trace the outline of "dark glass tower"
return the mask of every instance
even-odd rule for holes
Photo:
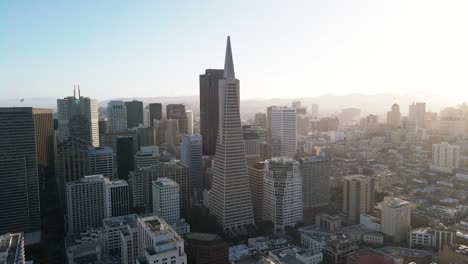
[[[150,103],[149,106],[149,117],[150,119],[149,121],[151,128],[154,124],[154,119],[161,120],[162,118],[162,104],[160,103]]]
[[[40,221],[40,208],[38,174],[34,120],[32,108],[0,108],[0,206],[1,210],[0,217],[0,234],[11,232],[32,232],[39,231],[41,226]]]
[[[133,137],[118,137],[116,142],[117,154],[117,166],[118,178],[121,179],[128,180],[128,176],[129,172],[134,170],[134,154]]]
[[[166,115],[167,119],[176,119],[178,124],[178,134],[182,134],[183,135],[188,134],[188,120],[185,108],[185,105],[181,104],[170,104],[166,106]]]
[[[142,101],[132,100],[134,101],[125,102],[127,111],[127,126],[128,128],[137,127],[139,123],[140,124],[143,124],[143,103]]]
[[[203,155],[208,155],[213,156],[215,153],[219,119],[219,80],[224,78],[224,69],[206,69],[205,74],[201,74],[199,79],[200,83],[200,132],[203,138]]]

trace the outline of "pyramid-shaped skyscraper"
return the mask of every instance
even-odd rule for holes
[[[210,207],[213,214],[217,217],[217,221],[227,235],[232,236],[246,233],[246,227],[254,224],[251,195],[248,176],[246,159],[240,118],[239,89],[239,81],[235,77],[231,47],[229,36],[227,40],[224,74],[224,79],[219,80],[219,124],[215,157],[214,162],[212,184],[212,189],[210,199]]]

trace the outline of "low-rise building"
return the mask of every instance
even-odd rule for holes
[[[190,233],[185,236],[185,247],[187,254],[189,263],[198,264],[225,264],[229,263],[229,247],[228,243],[219,236],[215,234],[201,233]]]
[[[372,233],[368,233],[363,235],[363,242],[367,244],[376,245],[383,245],[384,243],[384,236],[382,233],[378,232],[374,232]]]
[[[307,250],[295,247],[288,247],[281,249],[270,251],[267,258],[270,263],[281,264],[317,264],[322,263],[323,259],[323,255],[320,251],[312,250]]]
[[[376,263],[381,264],[403,264],[403,258],[393,256],[381,251],[374,249],[369,248],[365,248],[352,253],[347,256],[347,264],[372,264]]]
[[[423,228],[419,228],[411,230],[410,235],[410,247],[419,246],[424,246],[429,247],[433,246],[434,235],[434,231],[432,228],[426,227],[421,227]]]
[[[20,264],[25,263],[24,237],[24,233],[7,233],[9,234],[0,235],[0,264]]]
[[[418,250],[407,248],[400,247],[386,246],[387,247],[379,248],[378,250],[393,256],[396,257],[400,257],[403,259],[403,263],[408,263],[413,262],[416,264],[428,264],[432,262],[433,260],[433,255],[431,252],[424,250]]]
[[[315,224],[321,228],[330,232],[334,232],[340,230],[341,228],[341,219],[340,217],[336,215],[332,215],[324,213],[322,213],[317,215],[315,219],[316,219]]]
[[[359,249],[358,241],[350,239],[343,235],[336,236],[331,240],[327,241],[323,248],[323,258],[324,262],[329,263],[341,264],[345,264],[347,260],[347,255]]]

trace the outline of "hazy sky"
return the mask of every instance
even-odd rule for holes
[[[304,97],[332,93],[338,94],[395,92],[403,94],[407,92],[423,91],[456,96],[462,100],[468,99],[468,1],[391,0],[341,1],[324,0],[320,1],[139,1],[20,1],[0,1],[0,90],[2,98],[45,97],[62,97],[72,94],[73,83],[80,83],[82,94],[100,99],[120,97],[143,97],[199,94],[198,75],[208,68],[223,67],[226,36],[231,35],[236,75],[241,80],[241,98]]]

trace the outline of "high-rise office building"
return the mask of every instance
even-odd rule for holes
[[[161,120],[162,118],[162,104],[158,103],[150,103],[149,106],[149,125],[150,127],[154,125],[154,120]]]
[[[128,176],[129,172],[134,170],[134,154],[133,137],[118,137],[116,142],[117,148],[117,171],[118,179],[128,180]]]
[[[36,151],[35,125],[33,115],[33,108],[0,108],[0,206],[1,210],[0,217],[0,234],[14,232],[23,232],[27,233],[40,232],[41,225],[40,218],[40,209],[39,190],[38,171]]]
[[[271,110],[271,140],[279,140],[281,143],[281,150],[282,156],[293,157],[296,155],[297,149],[297,130],[296,109],[288,107],[273,107]]]
[[[144,173],[144,171],[152,167],[147,167],[149,168],[135,170],[130,172],[128,180],[129,187],[130,205],[132,207],[133,211],[150,212],[149,203],[149,194],[150,190],[149,185],[152,179],[152,178],[148,180],[146,177],[150,174]],[[156,170],[157,172],[157,165]]]
[[[116,180],[112,181],[107,178],[104,178],[104,196],[105,218],[126,215],[130,213],[129,185],[125,180]]]
[[[277,106],[271,106],[267,107],[267,141],[269,141],[271,140],[272,130],[272,119],[271,121],[272,115],[272,109],[276,107]]]
[[[35,132],[36,142],[37,162],[46,168],[48,166],[50,161],[53,157],[53,146],[54,138],[53,140],[54,132],[53,113],[53,109],[33,109],[33,113]]]
[[[166,117],[168,120],[171,119],[175,119],[177,120],[178,128],[178,134],[182,134],[183,135],[188,134],[188,119],[187,114],[185,109],[185,105],[181,104],[169,104],[167,105],[166,106]]]
[[[425,128],[425,122],[426,104],[423,102],[419,102],[417,103],[413,102],[409,107],[409,111],[408,118],[413,121],[415,121],[417,127],[420,128]]]
[[[184,241],[180,235],[165,221],[161,218],[157,216],[138,217],[138,247],[139,251],[137,261],[136,259],[136,264],[152,263],[183,264],[187,264],[187,255],[184,249]]]
[[[158,144],[157,139],[157,128],[153,126],[154,127],[139,127],[137,128],[138,136],[138,146],[151,146],[156,145]]]
[[[267,115],[264,113],[256,113],[254,117],[254,125],[259,126],[265,129],[267,128]]]
[[[99,148],[99,132],[98,105],[96,100],[81,96],[79,86],[78,87],[78,96],[76,96],[76,87],[75,89],[73,97],[67,97],[63,99],[57,99],[57,112],[59,136],[60,142],[70,137],[76,137],[84,140],[89,144]]]
[[[90,175],[92,176],[87,176],[77,181],[67,183],[66,187],[67,203],[67,231],[70,235],[84,231],[89,227],[100,227],[105,216],[104,195],[104,189],[105,181],[103,175]]]
[[[143,115],[143,102],[141,101],[134,100],[132,101],[125,102],[126,107],[127,111],[127,128],[138,127],[141,123],[142,125],[144,124]]]
[[[178,139],[177,135],[178,131],[178,120],[174,119],[167,119],[169,120],[165,120],[165,133],[164,135],[165,139],[164,144],[166,148],[166,151],[170,152],[171,154],[176,155],[178,143]]]
[[[191,189],[198,191],[202,191],[203,187],[202,157],[202,135],[186,135],[182,137],[182,141],[180,151],[180,157],[181,163],[189,167],[189,174]]]
[[[109,133],[123,132],[127,130],[127,113],[126,104],[122,101],[110,101],[108,104],[107,110],[108,114],[108,127]]]
[[[259,156],[260,154],[260,137],[258,132],[250,127],[251,126],[243,126],[242,129],[243,133],[243,137],[245,149],[245,154],[248,156],[252,155]]]
[[[314,118],[318,118],[319,114],[319,105],[317,104],[312,104],[311,109],[311,116]]]
[[[263,219],[263,202],[264,188],[265,166],[265,162],[257,162],[257,163],[249,165],[248,168],[249,181],[252,198],[252,203],[254,215],[254,219],[256,223],[260,223]]]
[[[168,178],[160,178],[157,180],[152,182],[153,213],[153,214],[163,218],[166,222],[171,224],[179,221],[180,217],[180,202],[179,185],[174,181]]]
[[[360,214],[368,213],[372,210],[374,203],[374,179],[370,177],[358,174],[356,175],[351,175],[343,177],[343,212],[347,214],[349,219],[354,220],[356,223],[359,222]]]
[[[192,122],[194,122],[193,117],[193,111],[191,110],[187,110],[186,113],[188,121],[188,135],[192,135],[194,133],[193,128],[194,123]]]
[[[331,170],[330,165],[330,161],[327,157],[319,156],[312,156],[310,157],[306,157],[301,159],[300,164],[302,179],[303,201],[304,208],[308,209],[326,206],[330,203],[330,174]]]
[[[166,150],[174,155],[176,154],[176,152],[178,141],[177,142],[178,121],[175,119],[164,119],[160,120],[155,120],[154,125],[156,136],[156,140],[155,144],[161,147],[165,147]]]
[[[141,169],[145,167],[149,167],[154,165],[158,165],[159,161],[159,150],[158,146],[152,145],[154,146],[144,146],[140,147],[140,151],[138,151],[135,155],[135,170]]]
[[[442,142],[439,144],[433,144],[432,149],[432,164],[430,165],[430,169],[438,171],[445,173],[452,173],[454,169],[459,168],[460,160],[460,146],[452,145],[447,142]]]
[[[396,242],[406,241],[410,232],[411,228],[410,221],[411,214],[410,213],[409,203],[399,198],[393,197],[385,197],[382,203],[382,218],[381,229],[382,233],[393,237]]]
[[[303,220],[302,183],[302,181],[299,166],[299,162],[288,157],[276,157],[265,161],[264,194],[263,205],[264,215],[264,219],[272,221],[274,224],[274,233],[284,234],[287,226],[293,227],[297,223]]]
[[[401,116],[400,109],[399,105],[395,103],[396,104],[393,104],[390,112],[387,112],[387,125],[388,123],[391,127],[396,128],[400,126],[401,124]]]
[[[144,108],[143,113],[143,126],[146,127],[150,127],[150,114],[149,107],[148,105]]]
[[[217,137],[218,132],[219,114],[219,81],[224,78],[224,69],[207,69],[204,74],[199,75],[200,93],[200,133],[203,138],[203,155],[213,156],[215,154]]]
[[[57,144],[55,155],[55,172],[59,193],[62,208],[66,206],[66,197],[65,188],[67,183],[70,182],[76,181],[89,174],[89,156],[88,143],[84,140],[75,137],[71,137]]]
[[[224,74],[224,79],[219,81],[219,124],[215,158],[213,168],[212,188],[210,196],[210,208],[212,212],[216,217],[219,225],[226,234],[234,236],[246,232],[246,226],[254,224],[252,205],[242,133],[240,118],[240,107],[239,96],[240,90],[239,81],[235,77],[230,40],[229,36],[227,40]]]
[[[163,178],[168,178],[174,181],[179,184],[180,200],[180,207],[182,215],[186,216],[190,214],[190,186],[189,171],[189,167],[183,164],[180,161],[172,160],[168,162],[161,162],[159,165],[159,172],[158,177]]]
[[[101,174],[105,177],[112,179],[114,178],[114,174],[113,151],[111,147],[99,147],[97,148],[92,146],[88,146],[89,166],[89,173],[92,175]]]

